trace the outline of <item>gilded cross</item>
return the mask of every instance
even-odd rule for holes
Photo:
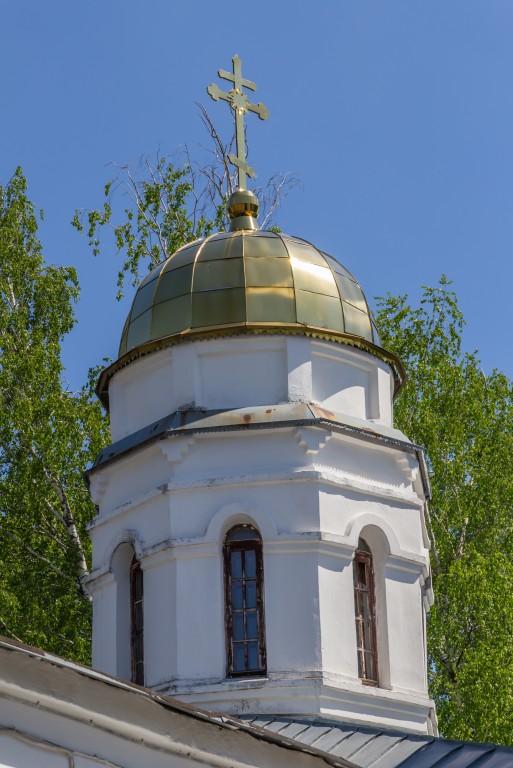
[[[242,61],[236,54],[233,58],[233,73],[220,69],[218,73],[219,77],[232,82],[234,87],[228,92],[221,91],[215,83],[208,86],[207,91],[212,98],[216,101],[220,99],[227,101],[235,112],[236,140],[237,155],[231,154],[228,157],[231,163],[238,168],[238,188],[244,191],[247,187],[247,177],[256,178],[255,170],[246,162],[246,151],[244,121],[244,115],[249,111],[255,113],[263,120],[269,118],[269,110],[261,103],[255,104],[250,102],[242,88],[246,88],[252,91],[256,91],[256,84],[242,77]]]

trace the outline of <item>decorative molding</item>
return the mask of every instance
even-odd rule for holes
[[[249,523],[255,525],[259,531],[264,541],[274,539],[278,534],[277,530],[270,511],[260,504],[258,505],[241,500],[241,501],[228,504],[223,506],[214,514],[209,523],[205,532],[205,540],[221,542],[231,526],[238,523]]]
[[[107,554],[108,560],[104,560],[104,567],[110,570],[112,567],[112,560],[117,548],[123,544],[129,544],[132,548],[138,560],[140,560],[145,556],[146,546],[144,542],[141,538],[138,531],[134,529],[124,529],[116,532],[115,536],[112,537],[104,551]]]
[[[207,709],[241,715],[248,712],[255,716],[272,712],[276,715],[282,713],[288,717],[317,714],[338,721],[357,723],[363,725],[379,725],[412,733],[427,734],[431,727],[431,712],[434,705],[427,695],[363,686],[360,681],[351,681],[336,675],[321,675],[315,670],[303,670],[290,680],[285,672],[269,672],[263,687],[262,681],[241,680],[205,681],[170,681],[168,685],[159,685],[160,691]]]
[[[216,542],[205,541],[202,537],[188,539],[176,540],[171,539],[159,543],[152,547],[150,552],[140,561],[144,572],[154,568],[176,560],[187,558],[216,557],[220,556],[219,548]]]
[[[419,465],[417,459],[411,454],[403,453],[397,456],[396,461],[401,471],[404,475],[409,483],[413,485],[419,474]]]
[[[164,456],[171,465],[176,465],[181,463],[184,458],[191,450],[195,442],[195,436],[185,438],[179,437],[180,438],[175,437],[159,441],[157,444]]]
[[[273,557],[279,555],[300,555],[304,554],[308,555],[317,554],[332,557],[339,558],[349,563],[352,561],[355,549],[352,545],[338,536],[312,532],[307,535],[303,534],[281,535],[276,541],[264,542],[265,549],[264,552],[264,557]]]
[[[329,431],[313,427],[299,427],[296,431],[295,435],[299,446],[303,449],[306,454],[315,455],[324,448],[326,444],[333,436]]]
[[[111,509],[105,510],[89,525],[89,529],[93,530],[109,524],[135,508],[142,505],[163,494],[171,494],[175,491],[181,492],[230,486],[236,488],[262,485],[317,481],[348,490],[407,505],[415,509],[423,509],[424,503],[418,496],[402,486],[386,485],[362,476],[357,476],[341,472],[334,467],[319,465],[314,469],[299,469],[294,472],[261,473],[250,475],[210,478],[195,480],[172,481],[144,491],[128,500]]]
[[[94,504],[98,507],[100,507],[109,483],[108,472],[101,472],[101,471],[91,475],[89,481],[89,491]]]
[[[94,530],[102,526],[107,525],[131,510],[148,502],[159,496],[167,493],[170,489],[169,483],[165,483],[156,487],[145,490],[131,499],[123,502],[117,506],[110,509],[104,510],[88,525],[88,530]]]
[[[335,466],[322,464],[315,464],[315,470],[311,470],[318,476],[319,480],[325,481],[333,485],[360,493],[366,493],[374,497],[388,500],[392,499],[418,508],[423,506],[423,501],[402,484],[385,483],[364,475],[359,475],[348,472],[343,472]],[[305,475],[310,474],[303,470],[297,474]]]
[[[429,559],[412,552],[404,551],[400,554],[389,555],[384,562],[385,573],[389,571],[398,571],[411,574],[412,576],[421,577],[426,576],[429,570]]]
[[[400,544],[396,533],[389,523],[376,514],[365,513],[353,517],[346,526],[345,535],[350,543],[356,548],[362,530],[368,527],[377,528],[385,538],[388,545],[389,552],[385,560],[385,567],[398,570],[409,571],[427,576],[429,572],[429,556],[421,554],[404,549]]]
[[[100,591],[104,589],[109,588],[115,584],[115,578],[113,573],[109,570],[102,569],[102,570],[97,569],[84,579],[84,582],[91,593]]]

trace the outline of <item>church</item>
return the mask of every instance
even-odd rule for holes
[[[334,258],[300,237],[258,229],[258,199],[246,186],[254,173],[245,156],[244,116],[249,111],[266,120],[269,111],[246,96],[256,85],[242,77],[240,58],[233,58],[233,72],[218,71],[233,87],[227,92],[212,84],[207,91],[216,100],[227,100],[236,118],[237,154],[229,157],[238,170],[239,184],[227,203],[231,229],[185,245],[146,276],[137,289],[121,338],[118,359],[101,373],[96,392],[110,413],[112,440],[86,474],[97,515],[91,526],[93,564],[87,587],[93,597],[93,670],[6,639],[0,641],[0,766],[58,768],[194,766],[353,766],[363,768],[496,768],[513,765],[513,749],[439,739],[434,704],[427,691],[426,620],[433,598],[425,513],[431,491],[423,451],[393,426],[393,401],[407,378],[400,360],[382,347],[372,313],[358,280]]]

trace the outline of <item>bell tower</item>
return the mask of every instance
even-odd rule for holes
[[[97,392],[110,411],[112,440],[88,473],[92,497],[100,512],[92,525],[93,571],[88,583],[93,597],[93,666],[213,710],[235,714],[263,714],[357,722],[427,734],[436,731],[433,704],[427,693],[426,616],[432,601],[428,541],[424,513],[430,490],[422,451],[392,426],[392,401],[406,379],[399,359],[381,347],[374,320],[358,281],[337,260],[300,238],[257,229],[258,201],[245,187],[246,174],[251,177],[237,123],[238,152],[231,160],[244,175],[228,205],[233,229],[184,246],[150,273],[137,290],[121,340],[118,360],[101,373]],[[227,94],[210,85],[209,94],[229,102],[238,121],[247,110],[267,117],[264,105],[250,103],[241,88],[257,88],[242,77],[240,59],[235,58],[233,74],[220,71],[235,87]]]

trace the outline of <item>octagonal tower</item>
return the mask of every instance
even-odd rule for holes
[[[432,704],[427,693],[425,618],[432,600],[424,509],[429,492],[422,451],[392,426],[392,399],[405,381],[400,361],[381,347],[372,315],[358,282],[339,262],[300,238],[257,230],[258,201],[245,182],[255,173],[246,160],[244,116],[249,110],[265,120],[270,113],[262,103],[252,103],[243,89],[256,90],[256,84],[242,77],[241,60],[233,57],[233,73],[219,70],[219,76],[234,85],[227,93],[213,83],[207,90],[214,100],[227,101],[235,115],[237,153],[226,158],[238,168],[239,186],[227,204],[232,230],[186,245],[151,272],[139,286],[122,335],[118,360],[101,374],[97,392],[111,413],[112,444],[101,453],[88,476],[98,515],[92,526],[93,571],[88,583],[94,599],[93,658],[96,667],[215,710],[241,715],[277,715],[372,724],[425,733],[436,729]]]
[[[429,491],[422,451],[392,426],[392,399],[405,380],[400,361],[381,347],[371,312],[357,280],[338,261],[300,238],[255,229],[254,209],[244,214],[232,209],[236,229],[186,245],[150,273],[138,288],[121,338],[119,359],[101,374],[97,393],[110,409],[113,444],[103,450],[88,476],[98,515],[92,526],[93,571],[88,584],[94,598],[94,666],[220,712],[334,719],[429,733],[434,731],[433,705],[427,693],[425,618],[432,599],[424,508]]]

